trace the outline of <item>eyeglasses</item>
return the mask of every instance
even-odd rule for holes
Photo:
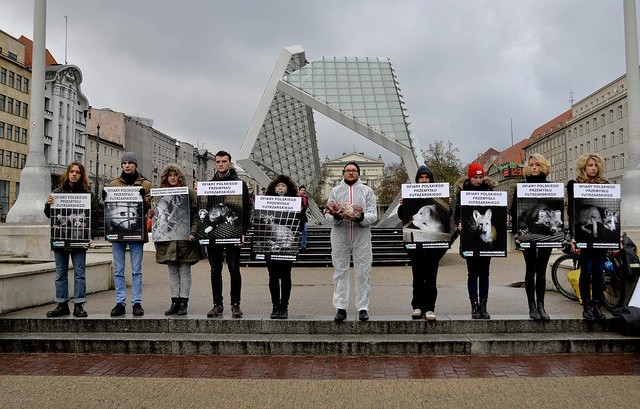
[[[344,170],[343,173],[358,173],[358,170],[353,169],[355,170],[347,169],[349,170]]]

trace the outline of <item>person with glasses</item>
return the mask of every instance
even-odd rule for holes
[[[372,189],[359,180],[360,172],[359,165],[355,162],[348,162],[343,169],[343,180],[331,190],[325,211],[326,217],[332,224],[331,239],[332,255],[332,261],[335,271],[333,276],[334,286],[333,305],[338,310],[334,318],[335,322],[343,322],[347,317],[347,309],[349,302],[349,269],[351,256],[353,256],[355,275],[356,307],[359,312],[359,321],[368,321],[369,297],[371,286],[372,255],[371,232],[371,226],[377,219],[376,197]]]

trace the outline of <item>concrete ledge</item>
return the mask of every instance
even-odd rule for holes
[[[0,261],[0,314],[31,307],[55,302],[55,278],[56,270],[54,261],[41,260],[37,262],[33,259],[21,261],[17,259],[5,259]],[[113,281],[110,255],[88,253],[86,266],[87,282],[87,294],[113,289]],[[69,294],[73,296],[73,267],[69,268]]]
[[[37,259],[53,259],[53,255],[50,249],[50,226],[46,224],[42,225],[29,225],[14,223],[5,223],[0,225],[0,256],[5,257],[25,257]]]

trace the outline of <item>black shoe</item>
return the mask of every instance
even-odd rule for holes
[[[55,309],[51,310],[46,313],[46,316],[50,318],[54,317],[58,317],[70,315],[70,312],[67,301],[63,303],[58,303]]]
[[[241,318],[243,317],[243,313],[241,309],[240,310],[239,302],[235,303],[232,303],[231,306],[232,318]]]
[[[274,304],[270,315],[270,319],[278,319],[279,317],[279,308],[278,304]]]
[[[288,319],[288,307],[286,306],[281,306],[279,309],[278,318],[281,319]]]
[[[490,319],[490,315],[487,311],[487,299],[485,298],[480,300],[480,311],[481,319]]]
[[[342,309],[338,309],[334,319],[335,322],[341,322],[347,319],[347,314],[346,310]]]
[[[529,315],[531,319],[538,321],[542,319],[541,315],[535,303],[536,302],[530,302],[529,305]]]
[[[588,321],[593,321],[595,318],[593,312],[592,313],[591,302],[589,301],[583,301],[583,318]]]
[[[177,314],[180,307],[180,298],[176,297],[172,297],[171,300],[172,302],[170,308],[164,312],[165,317],[166,316],[173,315]]]
[[[369,316],[367,310],[360,310],[359,313],[359,317],[358,317],[360,321],[364,322],[369,320]]]
[[[219,317],[223,316],[224,306],[220,303],[218,304],[214,304],[212,309],[207,313],[207,318],[212,318]]]
[[[88,315],[86,311],[85,311],[83,307],[83,303],[76,303],[78,304],[74,304],[74,307],[73,316],[81,318],[87,317]]]
[[[140,303],[136,303],[134,304],[133,305],[133,315],[139,317],[140,317],[144,315],[144,310],[142,307]]]
[[[481,317],[480,308],[477,297],[476,299],[470,299],[471,305],[471,313],[472,319],[480,319]]]
[[[600,308],[599,302],[595,301],[593,301],[592,306],[592,312],[595,320],[605,320],[606,318],[604,314],[602,312]]]
[[[111,314],[110,312],[111,317],[115,317],[125,315],[126,311],[125,310],[125,305],[123,304],[116,304],[114,308],[111,310]]]
[[[539,311],[540,316],[543,321],[550,321],[550,317],[546,312],[544,306],[544,302],[538,302],[537,307],[538,313]]]
[[[182,316],[187,314],[188,312],[188,302],[189,298],[179,298],[180,302],[179,308],[177,312],[177,315]]]

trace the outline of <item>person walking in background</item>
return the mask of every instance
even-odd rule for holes
[[[150,192],[152,185],[150,181],[140,174],[137,170],[138,163],[136,154],[132,152],[124,152],[121,158],[122,172],[120,176],[109,183],[108,187],[140,187],[140,194],[143,198],[143,240],[112,241],[112,249],[114,264],[114,282],[116,293],[116,305],[111,311],[111,317],[121,316],[125,314],[126,294],[125,267],[126,248],[129,247],[132,272],[132,291],[133,315],[139,317],[144,315],[144,310],[142,306],[142,269],[143,247],[148,240],[146,217],[150,208],[151,200]]]
[[[489,278],[491,257],[481,256],[465,257],[468,274],[467,286],[472,310],[471,314],[473,319],[490,319],[490,315],[487,311],[487,305],[489,289]],[[454,215],[454,219],[459,231],[462,231],[462,227],[460,211],[461,196],[460,192],[464,190],[481,191],[492,191],[497,184],[495,180],[485,176],[485,171],[480,163],[474,162],[469,165],[467,177],[459,179],[455,185],[457,194],[456,207]]]
[[[59,317],[69,315],[70,311],[68,306],[69,298],[68,275],[69,261],[71,257],[74,273],[74,307],[73,316],[82,318],[89,316],[83,307],[86,302],[86,255],[88,247],[68,250],[54,250],[54,256],[56,268],[55,289],[55,300],[57,304],[56,308],[47,312],[46,317]],[[79,162],[74,162],[68,165],[60,180],[60,186],[51,193],[74,193],[91,195],[91,241],[96,236],[98,223],[98,210],[97,199],[90,189],[85,167]],[[44,206],[44,212],[47,217],[51,218],[51,206],[54,202],[54,197],[50,193]]]
[[[428,320],[436,320],[435,307],[437,296],[437,283],[436,285],[439,263],[448,249],[419,249],[419,250],[407,250],[411,263],[413,280],[412,281],[413,295],[411,303],[413,310],[410,316],[414,319],[424,318]],[[432,171],[426,165],[421,165],[418,169],[415,178],[415,183],[435,183]],[[412,221],[413,215],[407,212],[401,202],[397,212],[404,225]]]
[[[211,284],[213,299],[213,307],[207,314],[207,318],[219,317],[223,315],[224,308],[223,303],[222,272],[223,256],[226,251],[226,261],[230,276],[230,286],[231,310],[233,318],[242,318],[243,314],[240,308],[241,292],[240,255],[246,233],[250,225],[251,209],[247,184],[243,180],[242,185],[242,239],[240,244],[220,245],[207,245],[208,257],[211,268]],[[225,151],[218,151],[215,156],[215,166],[216,170],[211,181],[233,181],[240,180],[231,160],[231,155]],[[207,209],[212,208],[208,203]]]
[[[603,275],[607,249],[580,249],[575,246],[576,242],[572,237],[571,242],[571,249],[574,254],[578,254],[580,258],[580,266],[579,287],[583,308],[583,319],[588,320],[601,320],[606,319],[600,308],[603,297]],[[610,182],[604,177],[604,159],[597,153],[588,153],[579,157],[576,162],[576,178],[567,182],[568,213],[571,233],[573,234],[576,223],[574,210],[574,183],[583,183],[606,184]]]
[[[188,187],[189,209],[190,235],[186,240],[156,242],[156,262],[168,265],[171,300],[171,307],[165,311],[165,315],[187,315],[192,280],[191,273],[191,266],[199,261],[198,251],[197,228],[198,206],[196,193],[193,188]],[[160,177],[160,184],[161,188],[188,186],[186,176],[182,168],[176,164],[167,164]]]
[[[333,276],[334,286],[333,304],[337,311],[334,320],[340,323],[347,318],[347,309],[349,301],[349,271],[350,261],[352,255],[355,272],[356,307],[359,312],[359,321],[368,321],[369,299],[371,287],[372,252],[371,235],[371,226],[377,219],[376,197],[372,189],[359,180],[360,170],[359,165],[355,162],[348,162],[343,169],[343,180],[331,190],[325,211],[327,220],[333,223],[331,233],[332,261],[335,271]]]
[[[308,218],[306,213],[309,205],[308,200],[306,186],[302,185],[299,188],[298,195],[302,200],[301,223],[300,247],[300,251],[307,251],[307,226]]]
[[[288,319],[288,308],[292,286],[291,271],[293,262],[288,260],[276,260],[268,259],[266,263],[269,275],[269,287],[273,308],[269,318],[274,319]],[[279,196],[296,197],[297,188],[292,179],[284,175],[279,175],[271,181],[266,190],[266,196]]]
[[[549,321],[550,317],[545,310],[544,305],[546,286],[546,272],[552,249],[546,247],[538,248],[533,242],[531,247],[523,249],[523,254],[525,262],[525,288],[529,309],[530,319],[537,320]],[[550,170],[550,163],[543,155],[536,153],[530,156],[524,167],[523,171],[525,178],[524,183],[547,183],[547,176]],[[516,188],[514,192],[510,211],[512,224],[512,231],[515,235],[518,231],[517,218],[517,201],[518,197]],[[520,242],[516,239],[516,246],[520,246]]]

